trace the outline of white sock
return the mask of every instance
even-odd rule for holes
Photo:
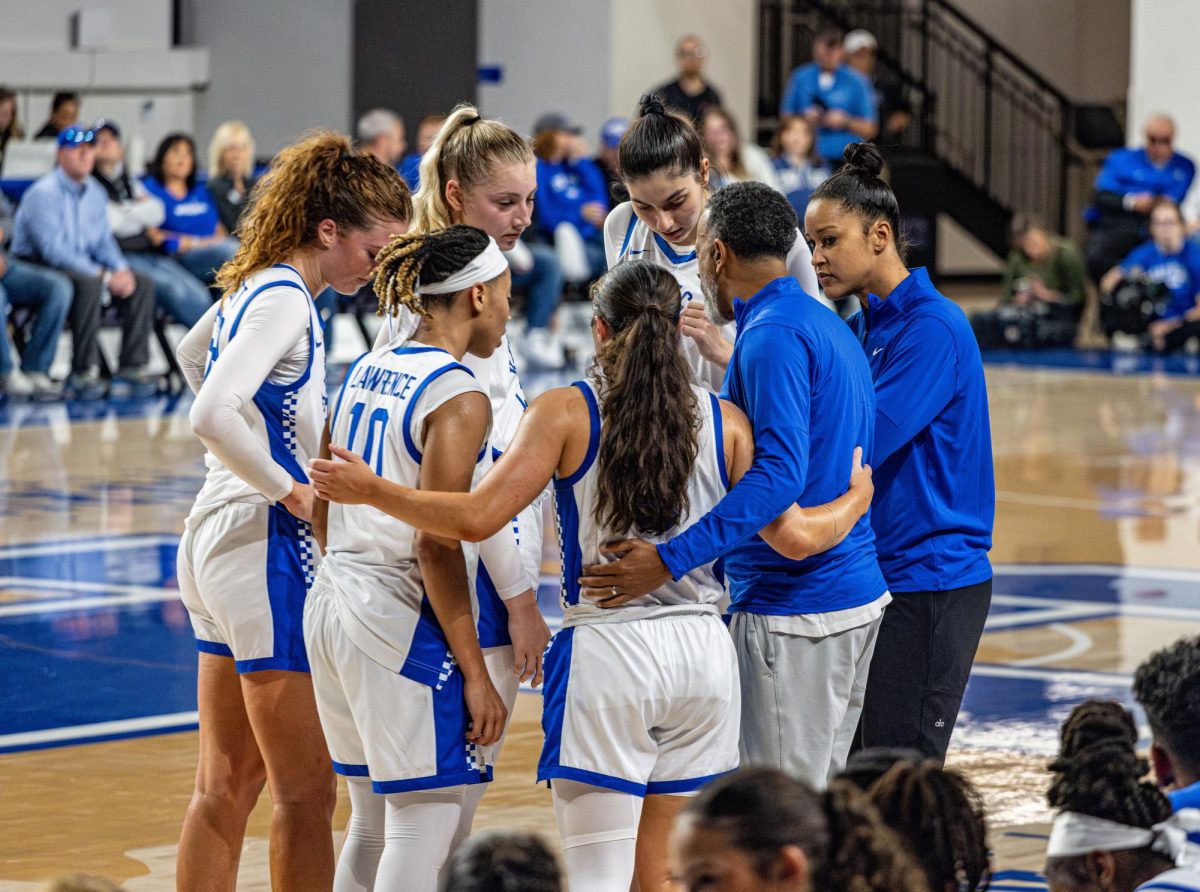
[[[570,892],[608,892],[630,888],[634,875],[637,830],[643,802],[640,797],[569,780],[555,779],[551,785]]]
[[[385,797],[373,792],[370,779],[351,777],[346,780],[352,809],[342,849],[338,859],[334,882],[334,892],[370,892],[374,887],[378,866],[385,847]]]
[[[439,873],[448,855],[461,814],[465,787],[461,785],[434,790],[386,795],[385,846],[376,877],[376,888],[380,890],[405,890],[409,892],[437,892]]]

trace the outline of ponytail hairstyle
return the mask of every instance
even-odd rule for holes
[[[315,241],[320,222],[328,218],[336,223],[339,231],[364,230],[383,221],[407,222],[413,213],[410,192],[397,171],[372,155],[353,150],[347,137],[330,131],[317,131],[281,151],[251,194],[250,203],[239,225],[240,246],[234,257],[220,268],[215,281],[226,295],[237,289],[249,276],[284,260],[298,249]]]
[[[455,180],[466,190],[484,181],[500,166],[511,164],[526,164],[535,160],[529,142],[509,127],[497,121],[483,119],[475,106],[460,103],[445,120],[429,148],[422,157],[419,168],[420,186],[414,198],[414,214],[412,232],[422,233],[450,227],[452,223],[451,212],[445,197],[445,188],[448,180]]]
[[[623,136],[618,149],[618,163],[622,178],[627,181],[647,177],[660,172],[665,172],[672,176],[699,175],[704,152],[700,137],[691,121],[668,112],[659,94],[645,94],[641,98],[637,117]]]
[[[668,271],[646,261],[633,261],[617,265],[592,286],[591,294],[595,315],[606,322],[613,335],[599,346],[595,360],[603,431],[597,459],[599,481],[595,520],[600,527],[617,534],[635,530],[648,535],[662,535],[682,521],[689,509],[688,483],[697,456],[700,419],[697,401],[679,344],[678,324],[681,308],[678,283]]]
[[[902,842],[883,822],[865,795],[849,782],[834,780],[824,794],[775,769],[751,768],[735,772],[708,785],[683,810],[694,824],[723,834],[732,846],[749,855],[759,875],[765,877],[783,847],[798,846],[804,853],[810,870],[809,888],[826,892],[929,892],[923,872],[904,850]]]
[[[902,239],[898,202],[891,188],[880,176],[883,166],[883,159],[877,147],[871,143],[859,142],[848,145],[843,151],[843,166],[812,193],[810,203],[820,200],[829,201],[844,211],[859,217],[865,234],[871,225],[880,220],[888,221],[893,233],[893,241],[898,255],[903,259],[907,248]]]
[[[457,225],[430,233],[410,233],[394,237],[378,254],[374,288],[379,300],[378,314],[396,316],[402,306],[419,316],[430,318],[430,307],[449,307],[457,294],[422,295],[418,290],[418,282],[430,285],[443,281],[464,268],[488,247],[490,239],[482,230],[467,225]]]
[[[1048,767],[1055,774],[1047,796],[1053,809],[1089,815],[1129,826],[1148,829],[1170,817],[1173,811],[1169,800],[1151,783],[1141,780],[1150,771],[1147,761],[1136,755],[1138,734],[1132,715],[1116,701],[1089,700],[1074,708],[1062,727],[1059,755]],[[1051,858],[1047,864],[1047,873],[1063,871],[1077,882],[1090,882],[1086,855]],[[1141,873],[1158,858],[1169,863],[1167,858],[1145,847],[1119,853],[1133,859],[1128,869]]]
[[[932,892],[976,892],[987,887],[990,871],[985,810],[979,791],[958,771],[942,769],[933,759],[916,764],[906,761],[897,763],[869,788],[868,796],[887,825],[897,831],[908,844],[908,850],[923,865]]]
[[[1145,712],[1154,740],[1175,764],[1194,774],[1200,766],[1200,638],[1181,638],[1170,646],[1154,653],[1136,670],[1133,686],[1134,696]]]

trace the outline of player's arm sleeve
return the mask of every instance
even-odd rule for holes
[[[176,357],[187,384],[193,393],[198,393],[202,384],[215,322],[220,306],[219,302],[213,304],[181,340],[176,350]]]
[[[675,579],[717,558],[763,528],[799,499],[805,485],[809,455],[809,423],[811,400],[811,357],[808,345],[794,331],[763,325],[740,334],[738,369],[744,385],[746,405],[741,406],[751,420],[755,446],[754,460],[749,470],[718,505],[685,532],[657,548],[664,563]]]
[[[627,201],[615,207],[607,216],[604,225],[604,242],[607,268],[612,269],[618,261],[624,239],[632,222],[633,213],[632,205]]]
[[[922,317],[910,325],[888,346],[885,364],[875,382],[876,398],[876,415],[874,447],[869,457],[871,464],[877,467],[929,425],[943,410],[953,397],[957,387],[956,372],[957,347],[950,329],[938,318]]]
[[[479,557],[486,567],[500,599],[506,601],[523,593],[531,588],[523,563],[514,521],[505,525],[496,533],[479,544]],[[490,443],[484,445],[485,455],[482,461],[485,466],[484,474],[493,466],[493,461]]]
[[[809,295],[813,297],[820,297],[820,289],[812,263],[812,255],[809,246],[798,228],[795,241],[787,259],[788,273],[797,279],[802,289]]]
[[[237,335],[223,348],[197,395],[189,416],[195,433],[212,453],[230,470],[271,501],[279,501],[291,492],[293,481],[291,474],[274,460],[267,446],[252,431],[241,411],[253,398],[275,366],[307,331],[310,316],[307,304],[294,288],[281,288],[264,291],[254,299],[241,318]]]

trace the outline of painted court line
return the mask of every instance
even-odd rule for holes
[[[146,535],[126,537],[106,537],[59,541],[0,547],[0,560],[5,559],[75,553],[82,551],[113,551],[178,544],[179,536]]]
[[[193,711],[79,725],[0,735],[0,751],[31,748],[43,745],[110,737],[123,737],[134,736],[141,733],[189,728],[198,725],[198,712]]]

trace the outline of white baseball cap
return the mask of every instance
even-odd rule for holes
[[[851,55],[862,49],[867,49],[876,50],[878,46],[877,40],[872,33],[864,29],[856,29],[847,33],[843,41],[843,50],[847,55]]]

